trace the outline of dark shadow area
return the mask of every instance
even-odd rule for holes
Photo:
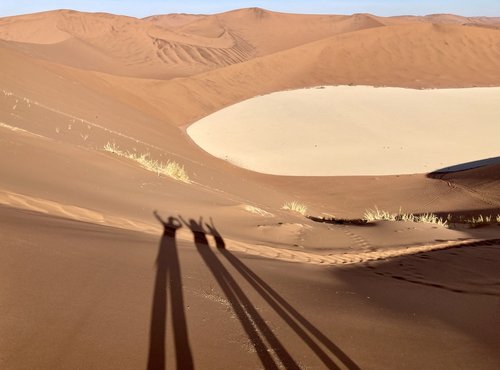
[[[484,226],[495,225],[500,225],[496,220],[496,216],[500,214],[500,208],[496,207],[491,208],[475,209],[466,210],[452,211],[444,211],[434,212],[435,215],[443,219],[448,221],[448,224],[451,229],[459,227],[464,227],[475,228]],[[473,218],[477,220],[481,216],[483,216],[485,222],[473,222],[472,220]],[[490,221],[488,223],[486,219],[488,217],[490,217]]]
[[[288,369],[299,369],[298,365],[281,343],[255,308],[247,296],[229,272],[217,257],[214,252],[209,246],[202,218],[197,221],[193,219],[187,221],[180,217],[186,226],[190,228],[193,233],[195,245],[204,262],[210,270],[223,292],[251,342],[265,369],[279,369],[280,367],[275,361],[270,353],[274,352],[279,361]],[[266,345],[261,335],[266,339],[271,348]],[[217,231],[218,238],[220,243],[222,238]]]
[[[282,365],[288,369],[299,369],[298,365],[275,336],[240,287],[209,246],[206,237],[202,218],[197,222],[191,218],[188,222],[181,218],[186,225],[192,230],[197,248],[200,254],[218,282],[250,339],[260,358],[265,369],[275,369],[280,367],[269,354],[269,350],[259,334],[259,331],[274,350]],[[211,218],[209,223],[205,224],[209,232],[214,238],[217,247],[226,259],[269,305],[290,327],[318,357],[328,369],[340,369],[333,359],[340,360],[345,368],[352,369],[360,369],[349,357],[318,329],[307,320],[282,297],[241,261],[225,248],[225,242],[215,226]],[[317,342],[323,344],[325,351]]]
[[[399,280],[405,281],[409,283],[416,284],[446,290],[450,292],[470,294],[471,295],[483,295],[500,297],[500,289],[488,289],[488,285],[496,286],[500,286],[500,273],[496,273],[498,282],[493,282],[493,284],[489,284],[487,279],[481,283],[475,282],[473,289],[461,288],[454,287],[441,282],[427,281],[423,278],[423,274],[409,274],[409,276],[404,276],[409,271],[398,272],[400,266],[404,266],[406,264],[401,262],[396,270],[387,269],[393,273],[386,273],[378,271],[374,265],[367,265],[368,268],[374,270],[377,275],[386,276]],[[481,247],[500,247],[500,239],[489,239],[470,242],[463,242],[458,245],[447,248],[443,251],[438,251],[442,254],[448,254],[450,260],[460,253],[468,253],[468,248]],[[422,259],[427,260],[431,259],[431,252],[422,252],[411,255],[411,257],[406,257],[406,260],[417,259]],[[488,259],[493,261],[498,260],[498,253],[490,253],[497,255],[492,258],[488,256]],[[460,279],[457,279],[452,282],[455,283],[460,282]]]
[[[500,156],[494,157],[473,161],[450,166],[436,170],[428,174],[428,177],[434,178],[433,177],[452,172],[458,172],[486,166],[498,164],[500,163]]]
[[[160,243],[156,263],[156,273],[153,302],[151,315],[149,348],[147,369],[166,369],[166,352],[165,354],[167,319],[167,286],[170,294],[176,363],[178,369],[193,369],[193,361],[188,337],[186,317],[184,307],[181,272],[175,237],[177,230],[183,226],[177,218],[169,217],[165,222],[155,211],[154,215],[163,226],[164,230]]]
[[[322,223],[334,224],[339,225],[343,225],[364,226],[375,226],[375,224],[371,223],[366,220],[362,219],[349,219],[329,218],[310,216],[305,216],[309,219],[315,222]]]
[[[453,341],[460,341],[460,335],[465,335],[489,347],[499,362],[498,347],[500,336],[498,329],[498,312],[500,292],[500,239],[467,243],[446,249],[431,251],[350,266],[340,269],[331,269],[332,274],[343,281],[347,289],[351,289],[361,295],[369,295],[371,303],[386,310],[390,326],[391,317],[399,317],[398,329],[410,332],[435,323],[442,323],[436,330],[436,341],[446,343]],[[455,365],[462,364],[461,359],[468,357],[458,352],[446,357],[448,359],[440,365],[447,368],[457,368],[449,364],[455,360]],[[483,352],[478,351],[475,361],[485,361],[488,365],[483,365],[479,362],[475,363],[474,368],[492,368],[492,358],[484,357]],[[434,351],[437,347],[435,342],[429,348],[421,347],[419,352]],[[415,317],[425,318],[425,321],[415,323]]]
[[[217,249],[225,249],[225,244],[224,240],[221,235],[216,228],[213,222],[213,218],[210,218],[210,224],[207,223],[205,224],[208,229],[209,232],[213,237],[215,241]]]

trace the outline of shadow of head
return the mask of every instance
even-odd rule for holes
[[[205,224],[210,233],[214,238],[216,245],[217,248],[221,249],[225,249],[225,242],[220,233],[216,228],[214,224],[213,220],[210,216],[210,224],[207,223]]]
[[[153,212],[158,221],[163,225],[164,231],[164,235],[170,236],[171,237],[175,237],[175,234],[178,229],[182,228],[182,223],[176,217],[170,216],[167,219],[163,220],[155,210],[154,212]]]

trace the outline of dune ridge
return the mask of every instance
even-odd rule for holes
[[[467,42],[468,37],[459,34],[466,31],[466,25],[473,25],[494,27],[499,23],[497,18],[476,17],[470,18],[441,15],[418,17],[379,17],[368,14],[356,14],[348,16],[324,15],[306,15],[279,13],[257,8],[252,8],[211,15],[160,15],[140,19],[103,13],[87,13],[64,10],[10,17],[0,18],[0,39],[14,43],[19,49],[36,56],[71,66],[120,75],[163,79],[193,75],[224,66],[241,63],[249,60],[329,38],[335,35],[347,34],[375,28],[387,28],[405,25],[419,33],[425,24],[459,27],[461,31],[455,30],[458,34],[453,42]],[[383,55],[386,48],[383,44],[375,44],[371,48],[380,50]],[[424,39],[431,41],[436,36],[424,35]],[[343,53],[355,53],[351,49]],[[378,35],[376,39],[388,35]],[[480,40],[470,40],[474,44]],[[413,48],[422,46],[412,44]],[[419,55],[419,49],[413,53]],[[393,55],[396,59],[402,55]],[[273,38],[267,37],[272,32]],[[174,23],[168,20],[177,19]]]

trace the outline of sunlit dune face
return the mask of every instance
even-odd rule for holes
[[[229,107],[204,118],[190,126],[187,131],[193,140],[208,153],[244,168],[259,172],[280,175],[336,176],[426,173],[456,164],[499,156],[498,138],[500,134],[500,88],[486,88],[419,90],[396,88],[377,88],[362,86],[334,86],[280,92],[254,98]]]

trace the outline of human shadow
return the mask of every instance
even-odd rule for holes
[[[342,362],[343,366],[349,369],[361,369],[348,356],[325,335],[295,309],[282,297],[255,273],[229,251],[226,249],[221,251],[222,254],[241,275],[261,296],[273,309],[318,357],[328,369],[341,369],[334,361],[335,357]],[[314,338],[322,344],[328,351],[323,350],[317,343]]]
[[[295,309],[262,279],[229,251],[225,247],[225,242],[210,217],[210,223],[205,223],[206,228],[213,237],[217,247],[225,258],[270,306],[290,327],[329,369],[341,369],[337,363],[341,362],[343,367],[350,369],[359,369],[358,365],[326,336]],[[264,368],[273,369],[278,366],[274,360],[268,356],[268,352],[258,332],[259,330],[275,350],[282,365],[286,368],[297,368],[297,364],[275,336],[238,285],[236,281],[215,254],[208,246],[202,218],[197,222],[192,219],[188,222],[180,218],[193,232],[195,240],[203,241],[196,245],[198,250],[215,277],[225,294],[258,353]],[[255,327],[251,325],[251,321],[255,323]]]
[[[210,224],[206,223],[205,224],[209,232],[213,237],[215,242],[218,249],[225,249],[225,242],[221,235],[218,231],[215,226],[212,218],[210,216]]]
[[[167,284],[169,289],[172,314],[172,322],[177,369],[193,369],[193,361],[188,336],[183,294],[181,272],[175,237],[177,230],[183,226],[176,217],[169,217],[165,222],[155,210],[154,215],[163,226],[164,230],[160,243],[156,263],[156,275],[150,325],[149,349],[147,366],[148,370],[166,369],[166,355],[165,351],[167,319]]]
[[[288,369],[299,369],[298,365],[281,343],[275,335],[230,273],[217,257],[214,252],[209,246],[202,218],[197,221],[193,219],[187,221],[180,216],[179,217],[187,227],[191,229],[196,247],[200,255],[221,288],[239,321],[250,340],[262,364],[265,369],[278,369],[281,367],[275,361],[270,353],[274,352],[279,361]],[[226,246],[219,232],[213,234],[215,239],[219,246]],[[207,229],[216,231],[213,220]],[[269,344],[270,348],[267,347],[262,337],[264,337]]]

